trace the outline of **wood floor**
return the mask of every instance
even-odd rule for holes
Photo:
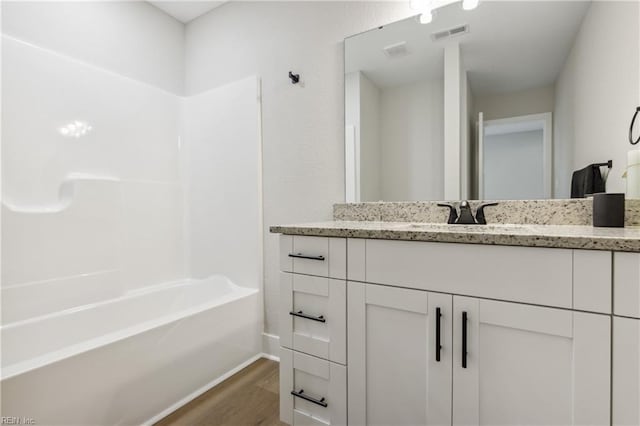
[[[232,425],[236,426],[253,425],[286,425],[279,421],[279,380],[278,363],[267,359],[260,359],[158,422],[155,426],[171,426]]]

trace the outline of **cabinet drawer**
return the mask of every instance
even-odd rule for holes
[[[393,285],[426,290],[568,308],[572,308],[572,283],[573,269],[572,250],[522,247],[437,243],[400,241],[366,240],[364,278],[365,282]]]
[[[280,290],[280,328],[281,332],[280,341],[282,346],[346,365],[346,281],[327,278],[282,272]]]
[[[346,239],[342,238],[309,237],[299,236],[281,235],[280,240],[280,259],[282,271],[342,279],[346,279]]]
[[[282,421],[291,425],[346,425],[346,367],[341,365],[287,349],[282,348],[280,362],[280,417]]]

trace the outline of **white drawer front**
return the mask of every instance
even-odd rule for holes
[[[281,277],[280,295],[281,299],[280,310],[280,326],[281,334],[280,341],[282,346],[346,365],[346,285],[345,281],[313,276],[292,274],[282,272]]]
[[[440,243],[399,241],[366,240],[365,249],[366,266],[365,277],[366,282],[401,286],[426,290],[568,308],[572,308],[572,250],[520,247]]]
[[[280,240],[280,248],[281,270],[288,272],[344,279],[346,278],[346,239],[342,238],[308,237],[300,236],[281,235]]]
[[[640,253],[626,253],[616,252],[614,255],[614,314],[616,315],[640,318]]]
[[[283,422],[293,425],[346,425],[346,367],[341,365],[283,348],[281,352],[280,367],[280,417]],[[292,392],[305,396],[311,400],[292,395]]]

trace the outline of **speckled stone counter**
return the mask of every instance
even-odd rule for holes
[[[390,222],[370,221],[330,221],[326,222],[293,225],[271,226],[271,232],[292,235],[356,238],[423,241],[434,242],[520,246],[602,250],[640,252],[640,228],[597,228],[581,225],[540,225],[522,224],[500,225],[451,225],[436,223]]]
[[[487,223],[506,224],[568,225],[581,225],[590,226],[592,222],[592,199],[551,199],[547,200],[508,200],[498,201],[498,206],[485,208]],[[333,220],[362,221],[415,222],[440,223],[446,223],[448,215],[448,209],[437,206],[438,201],[423,201],[419,202],[376,202],[335,204],[333,210]],[[626,209],[625,222],[627,226],[640,226],[640,200],[625,200]],[[470,201],[473,212],[481,202],[477,201]],[[451,203],[457,206],[459,202]]]

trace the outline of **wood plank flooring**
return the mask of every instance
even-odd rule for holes
[[[267,359],[260,359],[158,422],[156,426],[221,426],[286,425],[279,421],[279,378],[278,363]]]

